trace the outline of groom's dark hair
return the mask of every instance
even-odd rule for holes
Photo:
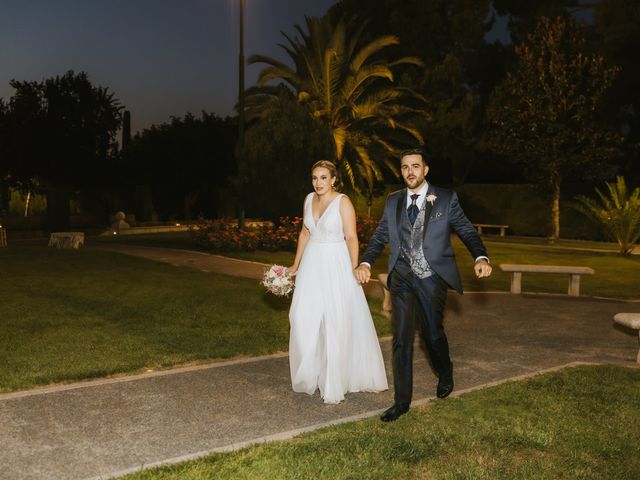
[[[420,155],[424,164],[428,166],[429,164],[429,156],[426,151],[423,147],[415,147],[403,150],[400,154],[400,159],[408,155]]]

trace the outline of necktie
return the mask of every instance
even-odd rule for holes
[[[419,196],[418,194],[413,194],[409,197],[413,200],[412,201],[411,205],[408,207],[407,212],[410,221],[412,226],[414,224],[419,212],[418,206],[417,206],[416,202]]]

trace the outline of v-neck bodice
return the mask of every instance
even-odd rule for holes
[[[336,242],[344,240],[344,233],[342,223],[342,219],[340,215],[339,200],[342,196],[342,194],[337,195],[330,203],[320,216],[317,221],[314,218],[312,204],[315,193],[310,193],[305,200],[304,217],[304,223],[311,233],[311,240],[321,242]]]

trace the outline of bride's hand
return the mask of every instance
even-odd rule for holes
[[[293,265],[289,267],[288,270],[291,275],[295,275],[297,273],[298,267]]]
[[[353,270],[355,276],[357,280],[361,284],[366,284],[370,280],[371,274],[370,268],[366,264],[362,264],[358,266]]]

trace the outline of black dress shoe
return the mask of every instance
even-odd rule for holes
[[[448,378],[446,379],[440,378],[438,382],[436,396],[441,399],[448,397],[451,393],[453,389],[454,385],[453,378]]]
[[[381,415],[380,419],[384,422],[391,422],[397,420],[398,418],[409,410],[409,405],[403,405],[395,404],[388,409]]]

